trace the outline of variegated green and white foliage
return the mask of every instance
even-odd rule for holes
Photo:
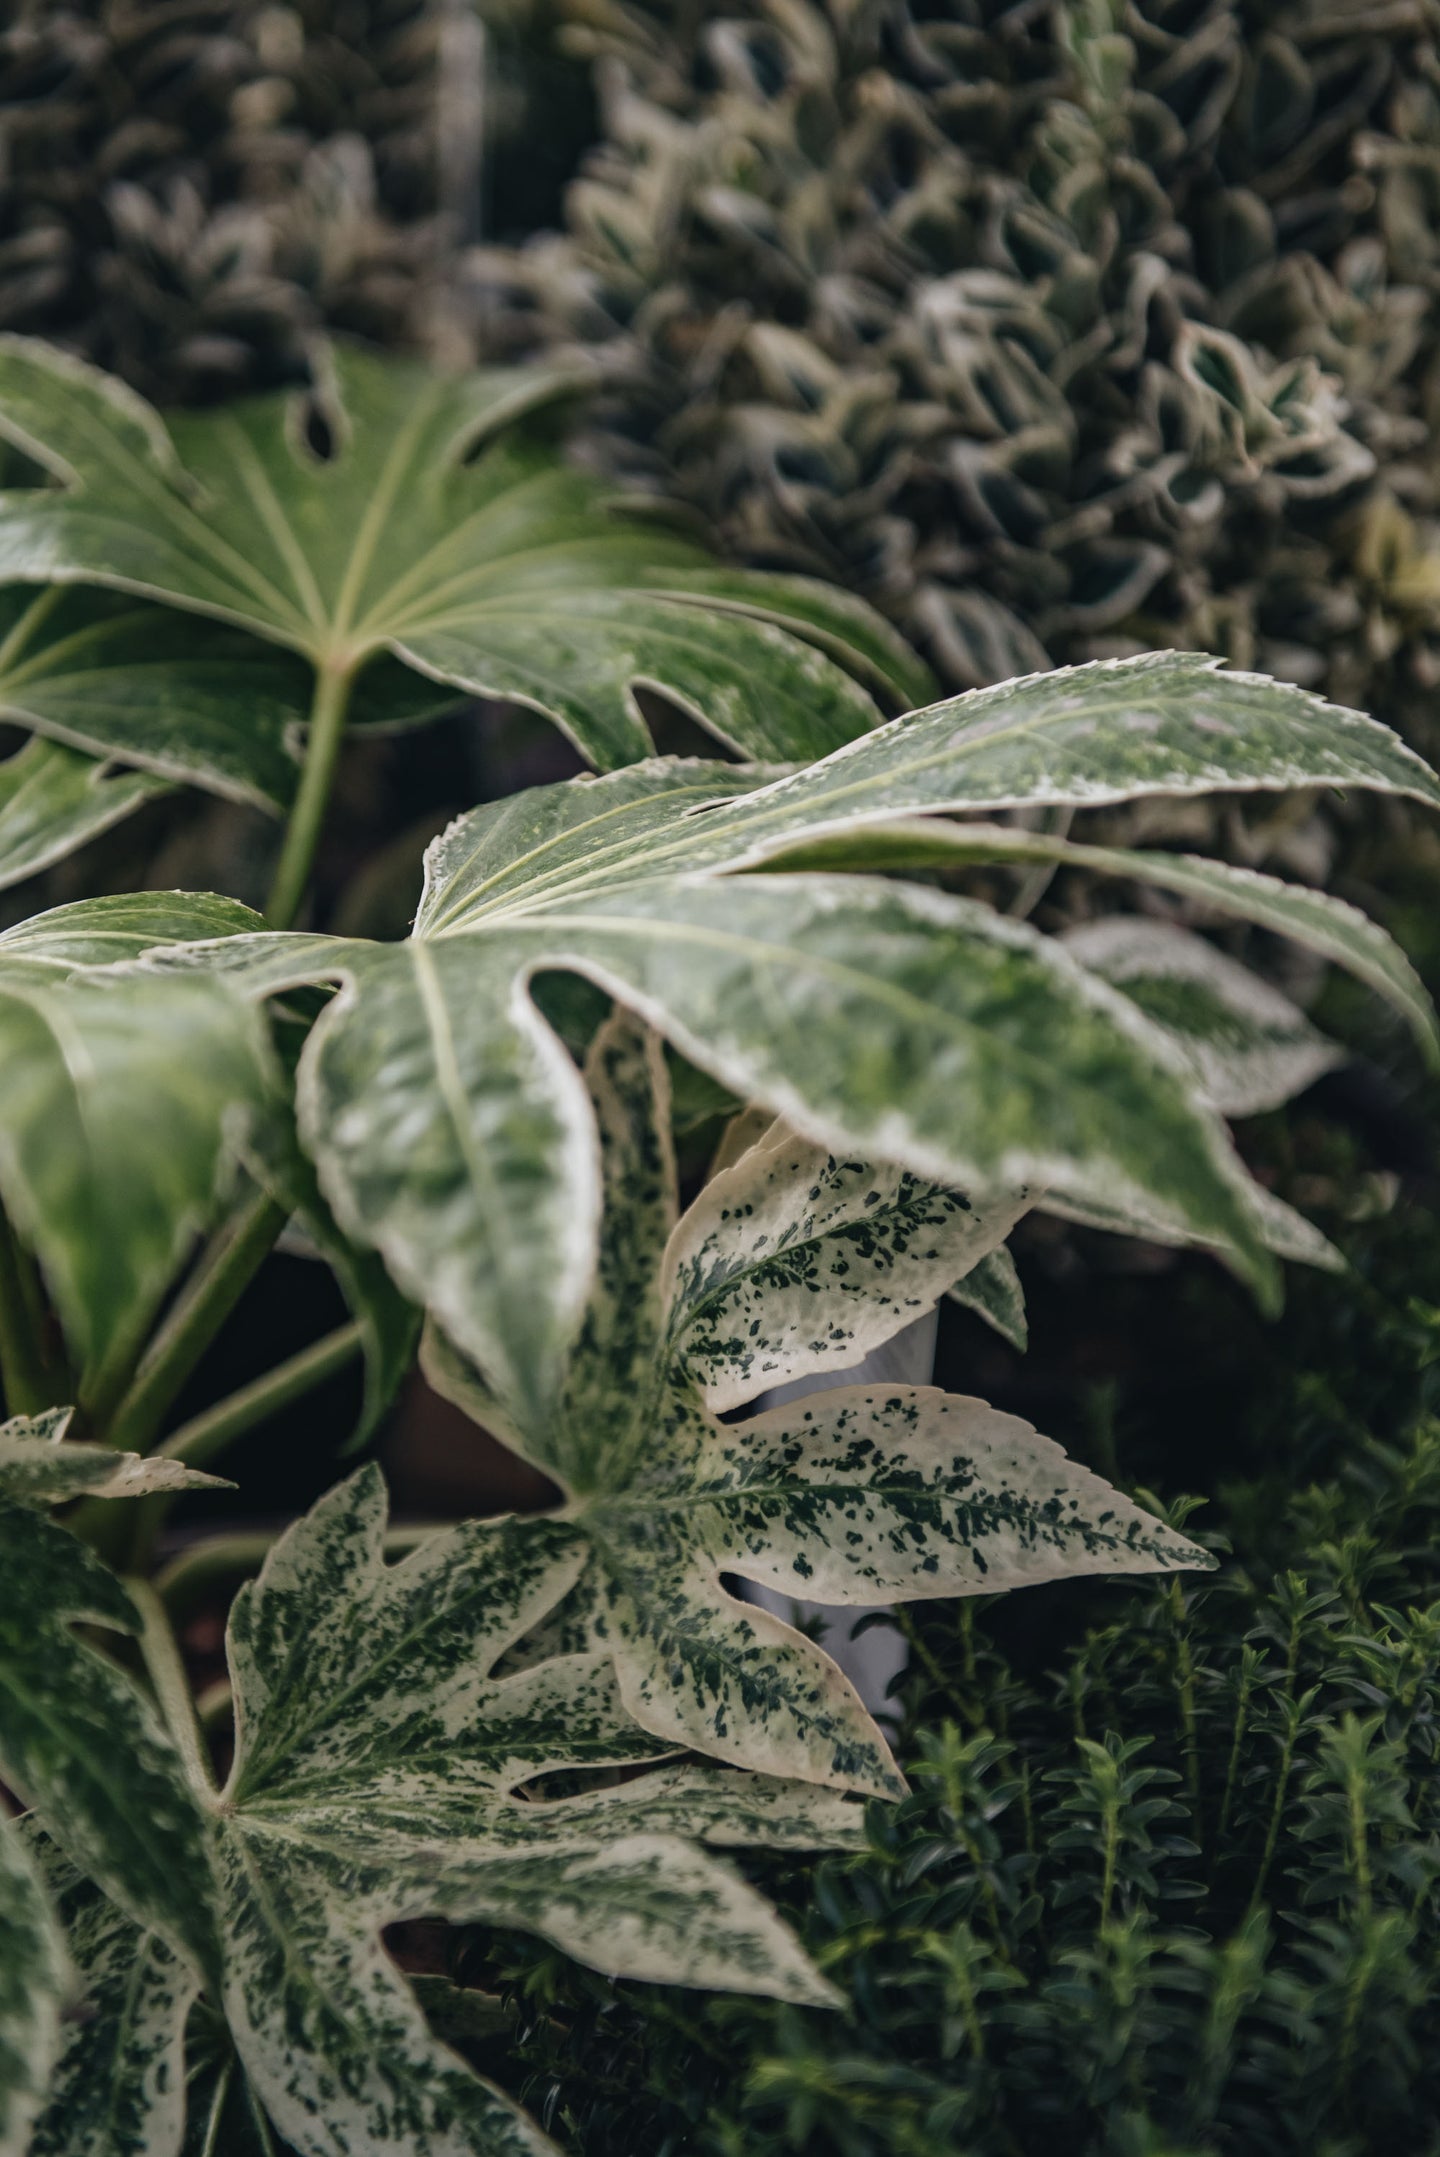
[[[87,1548],[38,1509],[87,1493],[126,1497],[191,1486],[216,1487],[216,1480],[169,1461],[151,1461],[65,1440],[68,1409],[31,1419],[14,1417],[0,1430],[0,1779],[52,1822],[57,1839],[128,1911],[201,1960],[212,1946],[206,1917],[192,1905],[189,1868],[201,1863],[199,1818],[184,1789],[176,1754],[148,1703],[125,1672],[74,1630],[81,1623],[123,1633],[139,1631],[140,1617],[124,1588]],[[60,2041],[60,2016],[72,1992],[70,1964],[25,1837],[0,1813],[0,2154],[21,2157]]]
[[[381,1945],[386,1925],[427,1915],[532,1930],[607,1974],[752,1991],[819,2006],[836,1998],[765,1900],[708,1846],[816,1847],[855,1841],[858,1808],[809,1785],[682,1761],[628,1717],[603,1648],[548,1659],[503,1676],[495,1667],[554,1612],[584,1564],[573,1538],[555,1523],[473,1523],[430,1535],[398,1565],[384,1562],[385,1488],[370,1466],[333,1490],[281,1540],[233,1606],[227,1638],[237,1737],[229,1782],[217,1791],[198,1748],[189,1753],[187,1797],[203,1827],[201,1861],[186,1876],[219,1941],[212,1964],[181,1957],[52,1853],[46,1861],[86,2002],[71,2026],[34,2146],[37,2157],[174,2157],[185,2125],[187,2021],[199,2127],[227,2113],[265,2121],[303,2157],[533,2157],[554,2147],[504,2094],[472,2073],[428,2027],[417,1997]],[[552,1799],[544,1780],[560,1770],[582,1787]]]
[[[656,1736],[732,1762],[880,1795],[904,1789],[881,1735],[840,1669],[811,1640],[729,1592],[727,1574],[837,1604],[1001,1590],[1072,1573],[1144,1571],[1208,1563],[1204,1554],[1064,1455],[1028,1425],[972,1399],[901,1385],[836,1387],[737,1423],[720,1419],[778,1384],[851,1366],[933,1306],[954,1281],[994,1254],[1030,1200],[1026,1191],[975,1199],[898,1169],[836,1155],[780,1122],[713,1179],[683,1218],[678,1213],[665,1066],[658,1037],[638,1019],[617,1011],[595,1037],[586,1072],[600,1131],[604,1201],[597,1275],[554,1414],[534,1421],[526,1398],[486,1384],[432,1328],[425,1363],[432,1379],[559,1482],[568,1500],[559,1521],[590,1553],[576,1591],[593,1640],[610,1649],[625,1705]]]
[[[305,935],[197,933],[143,970],[203,974],[261,1000],[308,982],[342,984],[297,1061],[298,1133],[344,1234],[379,1251],[395,1280],[538,1429],[551,1417],[594,1274],[600,1184],[593,1113],[573,1061],[531,999],[537,974],[581,974],[642,1015],[696,1066],[841,1157],[893,1162],[946,1187],[977,1193],[1043,1187],[1057,1209],[1215,1248],[1269,1297],[1277,1290],[1276,1252],[1322,1257],[1324,1242],[1268,1200],[1241,1165],[1213,1100],[1217,1069],[1236,1100],[1244,1034],[1246,1100],[1320,1056],[1297,1016],[1279,1048],[1215,955],[1156,1023],[1133,965],[1118,988],[1081,954],[984,904],[888,872],[1037,857],[1127,876],[1312,945],[1394,999],[1430,1056],[1440,1038],[1426,993],[1394,942],[1356,910],[1319,893],[1217,862],[1094,848],[958,817],[1038,804],[1080,805],[1142,796],[1334,783],[1440,802],[1437,779],[1389,730],[1289,687],[1170,653],[1030,678],[911,714],[788,777],[731,765],[665,760],[519,795],[465,816],[434,844],[413,935],[398,945]]]

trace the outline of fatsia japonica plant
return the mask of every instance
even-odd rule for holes
[[[974,865],[1082,869],[1308,945],[1392,1001],[1435,1061],[1436,1016],[1398,947],[1348,904],[1221,861],[1093,844],[1012,816],[1165,795],[1339,785],[1440,802],[1440,781],[1385,728],[1291,688],[1174,653],[1025,679],[878,724],[854,674],[910,699],[922,680],[862,611],[811,587],[736,577],[607,507],[533,439],[501,431],[550,387],[511,376],[453,382],[342,353],[315,394],[171,423],[76,363],[17,344],[0,348],[0,425],[50,479],[0,499],[5,711],[35,732],[0,803],[0,877],[23,878],[176,777],[263,796],[291,812],[269,921],[223,893],[118,893],[35,912],[0,935],[0,1711],[0,1777],[23,1813],[0,1821],[0,2154],[295,2150],[302,2157],[501,2157],[553,2147],[504,2091],[471,2068],[444,1985],[401,1974],[386,1929],[419,1918],[524,1928],[608,1974],[842,2004],[726,1849],[840,1846],[855,1837],[859,1800],[904,1790],[881,1731],[824,1650],[743,1596],[745,1583],[842,1605],[992,1591],[1068,1574],[1195,1567],[1204,1553],[1021,1422],[966,1396],[844,1375],[951,1293],[1023,1341],[1025,1306],[1005,1239],[1028,1208],[1213,1251],[1273,1302],[1283,1258],[1335,1264],[1323,1236],[1249,1177],[1223,1120],[1285,1101],[1338,1055],[1294,1004],[1180,919],[1106,917],[1054,938],[961,888]],[[524,698],[554,714],[602,771],[475,809],[434,842],[412,934],[390,944],[292,928],[344,727],[424,717],[440,685]],[[553,1481],[547,1510],[436,1529],[389,1527],[381,1474],[342,1457],[370,1439],[418,1350],[431,1382]],[[359,1354],[367,1375],[359,1430],[332,1434],[333,1487],[284,1531],[166,1547],[166,1510],[244,1432]],[[175,1401],[282,1232],[334,1267],[353,1322],[176,1428]],[[682,1209],[670,1083],[700,1077],[731,1119],[708,1176]],[[648,684],[701,712],[747,762],[654,757],[634,693]],[[175,1623],[197,1579],[229,1607],[226,1680],[197,1701]]]

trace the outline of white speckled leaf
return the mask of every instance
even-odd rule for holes
[[[1127,1205],[1077,1201],[1067,1196],[1047,1194],[1041,1202],[1042,1209],[1083,1226],[1169,1246],[1194,1246],[1197,1241],[1177,1214],[1157,1204]],[[1271,1192],[1257,1187],[1257,1217],[1268,1248],[1279,1258],[1334,1272],[1346,1270],[1345,1257],[1313,1223]]]
[[[1023,1353],[1028,1346],[1028,1326],[1023,1289],[1010,1250],[1002,1246],[987,1254],[969,1273],[950,1285],[947,1293],[952,1300],[981,1317],[1012,1346]]]
[[[61,2045],[61,2017],[72,1992],[72,1969],[59,1925],[24,1832],[0,1805],[0,2157],[26,2157],[31,2147],[31,2128],[45,2100]]]
[[[1003,1241],[1030,1203],[1025,1189],[972,1199],[893,1167],[833,1155],[778,1122],[740,1161],[711,1179],[670,1241],[665,1274],[672,1348],[683,1355],[711,1410],[730,1410],[775,1385],[820,1372],[848,1368],[933,1306],[949,1285]]]
[[[144,1931],[51,1850],[47,1868],[79,1979],[77,2010],[69,2022],[48,2105],[37,2127],[30,2157],[178,2157],[186,2120],[184,2036],[187,2017],[200,1989],[199,1978],[154,1933]]]
[[[15,1417],[0,1426],[0,1496],[22,1504],[58,1504],[83,1493],[116,1498],[187,1488],[234,1488],[223,1479],[193,1470],[174,1460],[151,1459],[98,1446],[64,1443],[65,1431],[72,1412],[68,1407],[50,1410],[36,1417]]]
[[[201,1822],[173,1746],[131,1677],[74,1629],[84,1623],[126,1633],[137,1629],[135,1610],[122,1586],[85,1545],[31,1507],[0,1501],[0,1777],[38,1812],[47,1830],[68,1856],[140,1922],[154,1925],[204,1967],[214,1958],[208,1871]]]
[[[594,1327],[586,1320],[559,1413],[535,1419],[433,1335],[425,1363],[433,1382],[563,1483],[569,1520],[594,1550],[594,1638],[613,1653],[624,1705],[657,1738],[763,1771],[886,1795],[903,1788],[880,1733],[843,1673],[819,1647],[726,1587],[732,1573],[846,1603],[1016,1585],[1070,1571],[1152,1569],[1206,1561],[1022,1424],[973,1403],[899,1387],[881,1396],[842,1390],[743,1424],[721,1424],[716,1411],[797,1372],[857,1360],[934,1304],[965,1260],[992,1248],[1027,1205],[1023,1194],[970,1208],[905,1176],[831,1158],[780,1126],[707,1187],[661,1249],[674,1204],[664,1073],[638,1022],[617,1012],[601,1031],[591,1063],[606,1192]],[[623,1385],[585,1344],[614,1337],[620,1312],[639,1313],[637,1342],[622,1334]],[[819,1313],[812,1338],[800,1330],[805,1309]]]
[[[853,1816],[792,1785],[666,1770],[567,1798],[547,1799],[535,1781],[559,1769],[641,1767],[666,1752],[625,1714],[608,1654],[592,1650],[497,1677],[495,1665],[559,1603],[585,1567],[585,1545],[566,1521],[475,1522],[430,1536],[399,1564],[384,1564],[385,1493],[372,1467],[331,1492],[275,1546],[260,1577],[237,1597],[228,1637],[237,1731],[235,1767],[214,1823],[225,1937],[227,2016],[247,2072],[283,2138],[309,2157],[518,2157],[552,2147],[503,2095],[475,2077],[429,2030],[412,1992],[380,1946],[385,1925],[434,1915],[523,1927],[612,1973],[764,1991],[815,2003],[832,1997],[763,1898],[687,1839],[785,1844],[852,1841]]]
[[[1198,936],[1169,923],[1114,914],[1068,930],[1063,940],[1071,954],[1133,999],[1152,1022],[1165,1030],[1189,1059],[1203,1097],[1226,1116],[1246,1116],[1279,1106],[1343,1060],[1343,1052],[1319,1033],[1290,999]]]

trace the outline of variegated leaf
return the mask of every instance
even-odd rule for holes
[[[975,1403],[899,1386],[880,1394],[843,1388],[736,1425],[716,1415],[783,1379],[855,1362],[931,1308],[965,1262],[993,1249],[1027,1204],[1024,1194],[971,1207],[907,1176],[833,1158],[779,1126],[712,1182],[661,1247],[674,1204],[664,1072],[642,1025],[618,1012],[601,1031],[589,1063],[606,1194],[593,1318],[582,1328],[557,1413],[539,1416],[477,1371],[433,1328],[424,1355],[431,1381],[558,1480],[572,1500],[565,1514],[593,1550],[593,1637],[612,1652],[625,1707],[659,1738],[772,1773],[889,1795],[903,1788],[879,1731],[839,1667],[807,1638],[729,1591],[729,1574],[838,1603],[969,1592],[1088,1570],[1147,1570],[1206,1560],[1023,1425]],[[590,1344],[619,1341],[622,1382]]]
[[[1367,984],[1403,1015],[1429,1065],[1440,1063],[1440,1024],[1426,986],[1392,937],[1357,908],[1325,892],[1290,883],[1272,875],[1204,857],[1087,845],[1053,834],[985,824],[954,824],[938,818],[913,818],[795,843],[773,859],[775,868],[943,869],[978,862],[1053,864],[1135,881],[1186,898],[1209,912],[1251,923],[1317,952]]]
[[[83,1623],[128,1633],[139,1628],[134,1606],[118,1581],[83,1544],[29,1507],[0,1500],[0,1713],[0,1774],[36,1811],[68,1857],[140,1922],[154,1926],[203,1968],[214,1963],[208,1869],[201,1822],[172,1745],[130,1677],[74,1630]]]
[[[0,2157],[26,2157],[31,2148],[31,2128],[45,2100],[61,2047],[62,2015],[73,1990],[72,1968],[59,1923],[22,1828],[0,1806]]]
[[[981,1317],[1012,1346],[1023,1353],[1028,1345],[1028,1326],[1023,1288],[1009,1250],[1003,1245],[985,1255],[968,1273],[950,1285],[947,1292],[950,1299]]]
[[[48,469],[55,485],[8,492],[0,506],[0,576],[114,587],[237,626],[341,676],[389,653],[411,671],[409,703],[434,704],[433,683],[504,698],[550,714],[602,768],[647,756],[651,746],[635,690],[658,687],[743,754],[819,755],[874,723],[877,710],[855,676],[878,679],[899,699],[926,693],[926,672],[864,608],[813,583],[716,568],[704,551],[649,519],[619,516],[600,484],[513,432],[516,420],[578,385],[557,370],[484,370],[456,377],[344,347],[322,357],[320,392],[333,453],[320,459],[307,445],[304,395],[271,396],[165,420],[111,377],[34,341],[8,337],[0,346],[0,431]],[[259,784],[273,795],[284,785],[281,739]],[[198,727],[192,766],[224,728]],[[168,730],[155,718],[140,739],[152,753]],[[161,694],[161,718],[182,701],[178,688]]]
[[[385,1492],[377,1470],[368,1467],[329,1495],[275,1546],[259,1579],[241,1591],[231,1616],[229,1647],[236,1716],[236,1764],[212,1819],[225,1945],[224,2008],[247,2075],[279,2132],[304,2157],[511,2157],[552,2147],[507,2098],[472,2074],[429,2030],[412,1991],[380,1945],[386,1924],[427,1915],[524,1927],[610,1973],[747,1989],[820,2004],[833,1997],[764,1900],[696,1842],[812,1845],[854,1840],[855,1812],[790,1782],[669,1768],[549,1800],[536,1781],[559,1769],[635,1769],[667,1753],[625,1714],[609,1655],[592,1649],[497,1676],[495,1665],[561,1601],[585,1567],[585,1545],[566,1521],[477,1522],[430,1536],[398,1565],[384,1563]]]
[[[952,1282],[1000,1245],[1031,1202],[1025,1188],[974,1199],[895,1168],[835,1156],[778,1122],[741,1160],[710,1180],[672,1239],[665,1260],[671,1350],[683,1355],[711,1410],[725,1411],[789,1380],[852,1366],[933,1305]]]
[[[34,739],[0,764],[0,888],[8,887],[46,869],[150,800],[169,791],[166,782],[135,772],[118,772],[72,749]]]
[[[200,1987],[199,1976],[153,1933],[139,1927],[51,1849],[46,1868],[78,1974],[78,1998],[45,2110],[36,2129],[30,2157],[179,2157],[186,2118],[185,2026]]]
[[[1067,1196],[1045,1194],[1043,1210],[1086,1227],[1170,1246],[1195,1246],[1196,1240],[1176,1213],[1157,1204],[1132,1205],[1077,1201]],[[1346,1270],[1343,1255],[1312,1222],[1271,1192],[1257,1187],[1257,1210],[1267,1246],[1278,1258],[1335,1272]]]
[[[21,1504],[58,1504],[83,1493],[116,1498],[189,1488],[232,1488],[225,1480],[185,1467],[182,1462],[116,1452],[105,1447],[64,1442],[71,1409],[57,1408],[35,1417],[16,1417],[0,1426],[0,1497]]]
[[[1199,937],[1169,923],[1117,915],[1088,922],[1067,932],[1063,940],[1074,957],[1130,996],[1150,1018],[1176,1041],[1190,1062],[1199,1088],[1211,1105],[1227,1116],[1246,1116],[1279,1106],[1343,1061],[1343,1052],[1319,1033],[1287,997]]]

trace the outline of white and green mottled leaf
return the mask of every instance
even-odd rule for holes
[[[1223,1115],[1245,1117],[1283,1104],[1343,1060],[1343,1051],[1319,1033],[1289,998],[1201,938],[1170,923],[1113,914],[1068,930],[1063,940],[1070,953],[1136,1002],[1150,1020],[1168,1033],[1189,1060],[1202,1095]]]
[[[412,942],[363,955],[354,984],[321,1017],[301,1064],[298,1094],[299,1127],[327,1199],[347,1236],[378,1249],[403,1292],[429,1307],[454,1339],[537,1411],[554,1396],[561,1355],[578,1324],[592,1265],[598,1197],[592,1121],[582,1079],[500,952],[489,946]]]
[[[1137,1206],[1078,1200],[1047,1193],[1041,1202],[1043,1210],[1080,1225],[1167,1246],[1194,1247],[1197,1241],[1176,1213],[1154,1203]],[[1340,1251],[1310,1221],[1271,1192],[1256,1185],[1257,1217],[1268,1248],[1276,1257],[1330,1271],[1344,1271],[1347,1263]]]
[[[67,1856],[140,1923],[152,1925],[204,1967],[213,1957],[208,1873],[201,1824],[173,1747],[132,1679],[73,1629],[82,1623],[130,1633],[139,1625],[125,1589],[84,1545],[32,1509],[0,1500],[0,1574],[7,1590],[0,1602],[0,1775],[34,1809]]]
[[[1197,856],[1087,845],[1052,834],[984,824],[952,824],[940,819],[915,818],[793,845],[771,862],[775,869],[839,868],[895,871],[954,867],[974,862],[1052,863],[1152,886],[1193,901],[1206,910],[1256,925],[1319,953],[1370,986],[1405,1018],[1429,1064],[1440,1064],[1440,1024],[1427,989],[1395,940],[1360,910],[1333,895],[1251,869]]]
[[[71,1346],[86,1371],[95,1371],[137,1334],[158,1303],[190,1238],[216,1216],[234,1157],[225,1132],[246,1105],[262,1101],[270,1078],[258,1015],[220,982],[144,976],[118,981],[88,973],[61,980],[40,966],[7,963],[15,946],[0,946],[0,1048],[6,1080],[0,1111],[0,1193],[15,1227],[40,1260]]]
[[[0,1498],[23,1505],[59,1504],[83,1493],[116,1498],[189,1488],[231,1488],[224,1480],[185,1467],[181,1462],[117,1452],[106,1447],[65,1442],[65,1431],[72,1412],[69,1407],[53,1409],[35,1417],[15,1417],[0,1425]]]
[[[219,895],[161,891],[111,895],[69,903],[32,916],[0,934],[0,981],[14,974],[23,979],[40,969],[62,979],[76,972],[109,967],[136,961],[155,946],[248,935],[262,927],[261,917],[241,903]]]
[[[741,1160],[710,1180],[672,1239],[665,1263],[672,1345],[683,1354],[712,1411],[728,1410],[783,1382],[857,1364],[874,1348],[933,1306],[953,1280],[1000,1244],[1030,1203],[1025,1189],[973,1199],[895,1168],[833,1155],[778,1122]]]
[[[1023,1353],[1028,1346],[1028,1326],[1023,1288],[1010,1251],[1003,1245],[986,1254],[969,1272],[950,1285],[947,1292],[950,1299],[984,1319],[1012,1346]]]
[[[200,1988],[199,1976],[153,1932],[143,1930],[53,1852],[48,1866],[67,1942],[80,1976],[78,2006],[70,2020],[48,2104],[37,2127],[30,2157],[179,2157],[186,2120],[185,2027]]]
[[[232,623],[319,666],[350,667],[387,653],[430,681],[526,704],[553,717],[596,764],[613,767],[650,753],[636,689],[656,687],[745,754],[820,755],[875,722],[876,709],[847,664],[905,697],[922,683],[919,668],[853,600],[847,607],[811,584],[718,568],[703,551],[646,520],[616,514],[601,484],[506,431],[525,414],[577,385],[555,370],[483,370],[455,378],[346,347],[326,355],[321,395],[334,452],[321,460],[306,447],[303,396],[271,395],[165,421],[120,385],[81,362],[22,338],[0,344],[0,429],[49,470],[58,485],[8,493],[0,504],[0,576],[107,585]]]
[[[45,2100],[61,2047],[62,2017],[73,1992],[72,1967],[61,1928],[22,1829],[0,1805],[0,2157],[26,2157],[31,2148],[31,2130]]]
[[[168,783],[142,773],[116,771],[73,749],[34,739],[0,764],[0,888],[8,887],[46,869],[150,800],[169,791]]]
[[[143,794],[166,791],[165,781],[187,780],[225,796],[275,810],[291,800],[299,773],[296,740],[311,698],[304,661],[246,634],[90,588],[0,586],[0,718],[77,752],[139,768],[128,779]]]

